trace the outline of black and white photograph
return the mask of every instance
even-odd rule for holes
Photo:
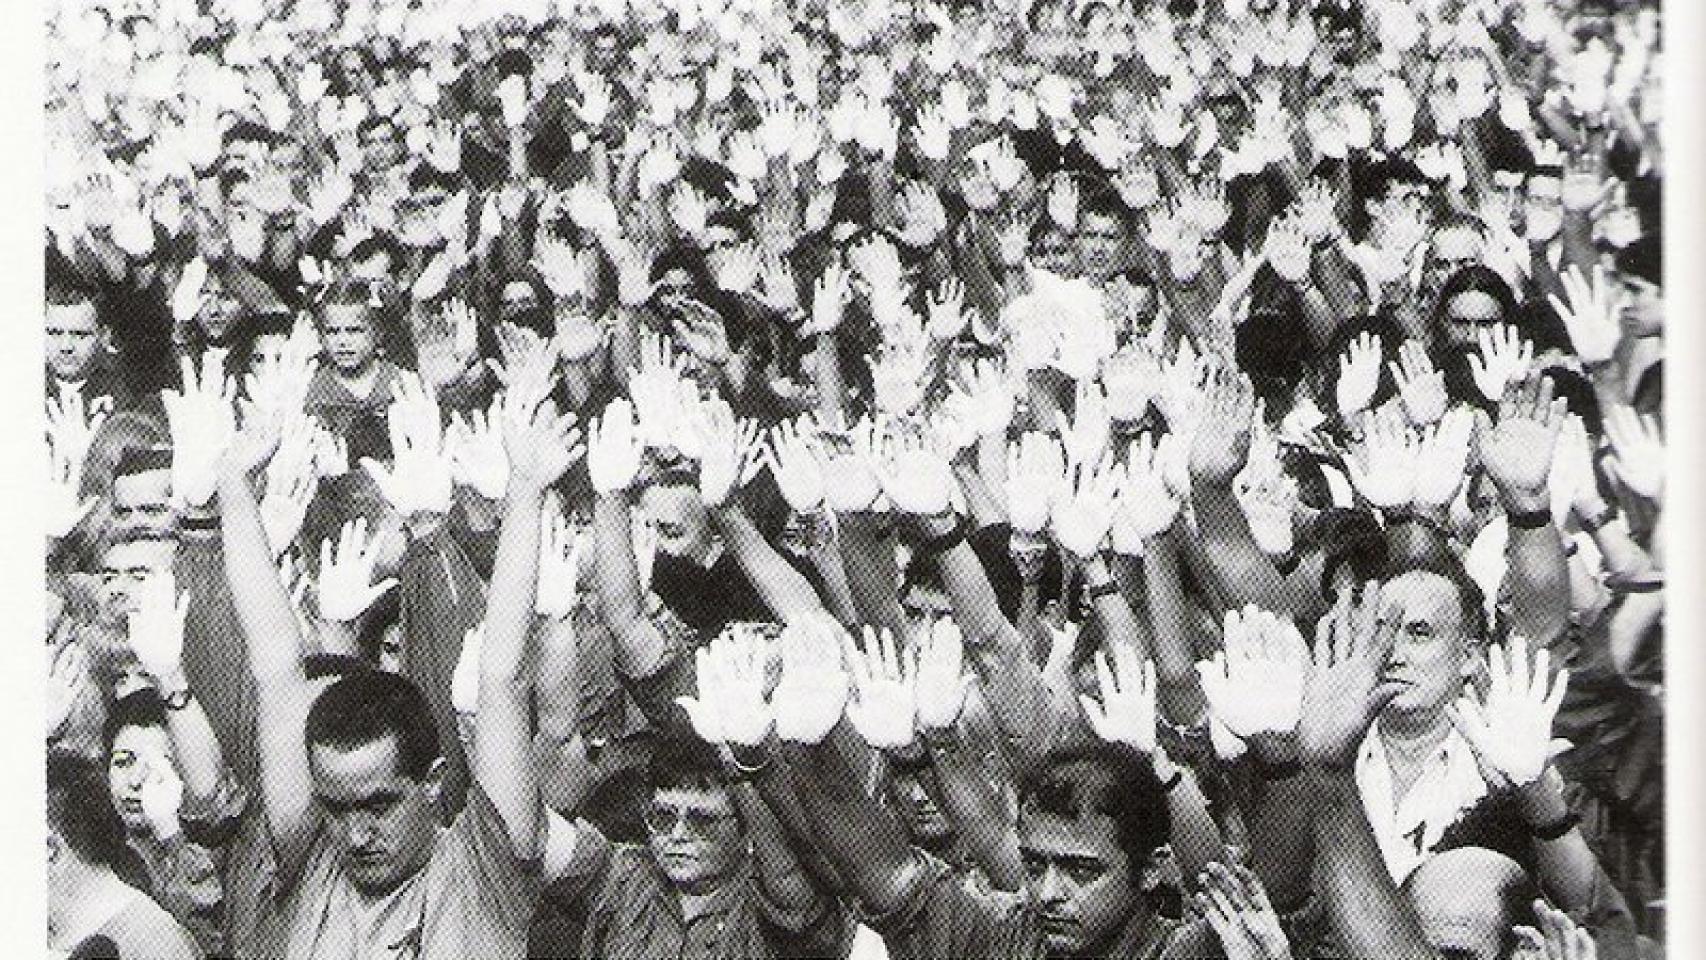
[[[1130,958],[1134,960],[1639,960],[1698,957],[1672,938],[1669,809],[1699,814],[1667,773],[1701,728],[1678,722],[1680,653],[1699,655],[1696,623],[1666,647],[1667,569],[1705,536],[1666,501],[1701,500],[1696,471],[1673,471],[1665,374],[1670,323],[1701,325],[1665,278],[1699,270],[1700,253],[1667,244],[1672,76],[1672,0],[1301,0],[47,0],[11,29],[40,36],[40,139],[13,148],[40,176],[16,183],[40,285],[12,297],[23,353],[7,416],[27,433],[10,472],[48,479],[10,505],[45,612],[46,649],[9,666],[43,701],[8,718],[30,745],[8,776],[45,777],[40,804],[13,815],[46,916],[8,934],[16,955],[95,960],[517,960],[525,958]],[[38,602],[26,591],[7,615],[33,633]]]

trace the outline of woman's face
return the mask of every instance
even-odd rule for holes
[[[1453,346],[1470,347],[1476,343],[1476,334],[1479,329],[1505,322],[1502,308],[1497,300],[1490,295],[1479,291],[1468,291],[1455,295],[1446,305],[1446,336]]]
[[[131,725],[121,728],[116,735],[109,755],[108,780],[110,802],[129,831],[147,830],[148,822],[141,799],[146,782],[157,772],[167,776],[176,776],[174,751],[167,731],[163,727]]]

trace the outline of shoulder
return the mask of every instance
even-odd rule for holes
[[[100,932],[111,938],[118,947],[120,956],[138,956],[168,960],[180,958],[195,958],[201,955],[192,935],[150,897],[139,895],[123,910],[116,914]]]

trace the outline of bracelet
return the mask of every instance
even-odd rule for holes
[[[1099,585],[1088,587],[1085,593],[1087,600],[1094,601],[1106,597],[1117,595],[1119,591],[1119,586],[1111,580]]]
[[[215,514],[207,517],[188,517],[180,521],[181,530],[192,532],[208,532],[220,530],[221,523],[219,515]]]
[[[915,551],[915,556],[922,560],[932,560],[965,542],[970,530],[969,520],[962,516],[957,516],[953,528],[945,534],[925,540]]]
[[[1533,511],[1507,514],[1507,520],[1510,528],[1518,530],[1537,530],[1543,528],[1551,523],[1552,519],[1550,511],[1546,509],[1541,509]]]
[[[175,712],[184,710],[189,704],[192,698],[192,692],[187,686],[179,690],[161,697],[161,702],[166,710]]]
[[[1182,783],[1184,772],[1183,767],[1176,767],[1172,776],[1165,781],[1161,783],[1162,793],[1169,794]]]
[[[1529,832],[1534,839],[1544,842],[1552,842],[1560,839],[1569,833],[1579,825],[1580,821],[1578,816],[1572,812],[1566,812],[1564,815],[1553,821],[1541,824],[1529,824]]]
[[[731,750],[729,756],[729,764],[733,772],[733,779],[739,782],[748,782],[769,769],[771,761],[768,756],[756,766],[747,766],[741,763]]]
[[[1604,509],[1594,516],[1583,519],[1581,524],[1583,529],[1591,534],[1598,532],[1619,516],[1618,507],[1614,504],[1607,504]]]
[[[1648,580],[1637,580],[1621,578],[1608,578],[1605,585],[1612,593],[1635,594],[1644,594],[1660,592],[1664,589],[1665,582],[1662,576],[1656,579]]]
[[[1253,765],[1258,775],[1263,781],[1271,783],[1280,782],[1294,778],[1302,772],[1303,768],[1301,761],[1297,759],[1275,763],[1266,761],[1253,754]]]

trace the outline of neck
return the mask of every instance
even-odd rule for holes
[[[1392,711],[1387,711],[1380,716],[1378,729],[1386,746],[1401,753],[1416,753],[1430,749],[1444,740],[1451,730],[1451,721],[1444,711],[1430,711],[1413,715],[1398,714]]]
[[[562,362],[559,366],[566,396],[572,408],[578,409],[585,405],[591,394],[594,383],[590,358]]]

